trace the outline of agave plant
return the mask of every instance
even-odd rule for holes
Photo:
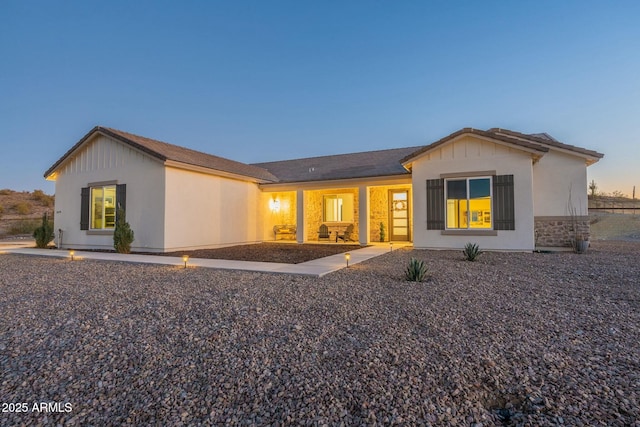
[[[425,278],[427,274],[428,270],[423,260],[419,260],[412,257],[405,272],[405,277],[407,281],[422,282]]]
[[[463,250],[463,254],[465,258],[465,260],[470,261],[474,261],[483,253],[480,249],[478,244],[470,243],[470,242],[465,245],[465,246]]]

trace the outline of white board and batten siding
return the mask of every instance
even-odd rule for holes
[[[81,201],[81,188],[86,187],[93,183],[114,182],[127,185],[127,219],[135,233],[135,240],[132,246],[132,250],[162,250],[164,240],[163,232],[164,216],[164,166],[162,162],[122,143],[98,133],[79,148],[78,152],[71,155],[57,170],[55,200],[56,212],[55,219],[56,243],[58,238],[58,228],[63,230],[63,247],[79,249],[113,249],[113,240],[111,235],[94,234],[90,231],[80,229]]]

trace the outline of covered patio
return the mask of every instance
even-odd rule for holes
[[[324,187],[316,183],[306,183],[305,188],[287,189],[281,188],[276,191],[262,191],[262,205],[267,211],[264,217],[265,241],[336,244],[353,243],[367,245],[377,242],[411,242],[413,224],[410,204],[412,196],[411,184],[395,178],[390,182],[373,182],[357,185],[352,182]]]

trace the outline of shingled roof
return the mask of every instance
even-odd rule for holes
[[[133,147],[149,155],[162,161],[169,160],[185,164],[247,177],[266,182],[278,182],[277,178],[266,170],[262,168],[179,146],[106,127],[96,126],[68,151],[45,173],[45,178],[50,175],[77,149],[95,134],[100,133]]]
[[[588,164],[594,163],[605,155],[598,152],[559,142],[550,135],[546,133],[526,134],[499,128],[492,128],[486,131],[472,128],[464,128],[449,135],[410,154],[401,160],[401,163],[407,164],[421,154],[432,150],[464,134],[470,134],[487,138],[513,145],[541,155],[547,152],[552,148],[560,149],[569,151],[587,158]]]
[[[287,183],[407,175],[411,174],[404,166],[421,154],[446,143],[464,134],[471,134],[510,144],[541,156],[552,148],[569,151],[586,158],[588,164],[594,163],[604,156],[602,153],[562,143],[546,133],[525,134],[498,128],[493,128],[486,131],[470,128],[465,128],[451,134],[429,145],[305,158],[261,163],[247,164],[110,128],[97,126],[88,133],[55,163],[45,174],[45,178],[50,176],[57,168],[81,146],[98,132],[126,144],[162,161],[172,161],[249,178],[264,183]]]
[[[604,154],[591,150],[560,142],[549,134],[545,133],[525,134],[505,129],[497,128],[492,128],[487,131],[499,135],[506,135],[506,136],[518,139],[524,139],[550,147],[566,150],[597,159],[604,157]]]
[[[374,177],[400,175],[406,175],[411,174],[401,165],[400,160],[412,153],[422,148],[422,146],[411,147],[333,155],[252,164],[258,167],[263,168],[279,178],[279,182],[300,182]]]

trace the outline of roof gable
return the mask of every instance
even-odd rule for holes
[[[171,161],[215,171],[223,172],[229,174],[238,175],[266,182],[278,182],[277,178],[266,170],[259,167],[239,162],[171,144],[132,134],[115,129],[97,126],[88,133],[69,150],[51,167],[45,173],[45,178],[55,172],[68,158],[95,135],[99,133],[114,139],[139,150],[154,158],[164,162]]]
[[[547,133],[529,134],[525,134],[498,128],[492,128],[486,131],[472,128],[463,128],[409,155],[401,160],[403,165],[408,165],[416,159],[424,154],[453,141],[464,135],[474,135],[481,138],[486,139],[505,145],[514,147],[530,153],[536,158],[542,157],[547,152],[551,149],[556,149],[566,151],[578,156],[585,158],[588,164],[594,163],[604,156],[603,154],[590,150],[567,144],[561,143]]]

